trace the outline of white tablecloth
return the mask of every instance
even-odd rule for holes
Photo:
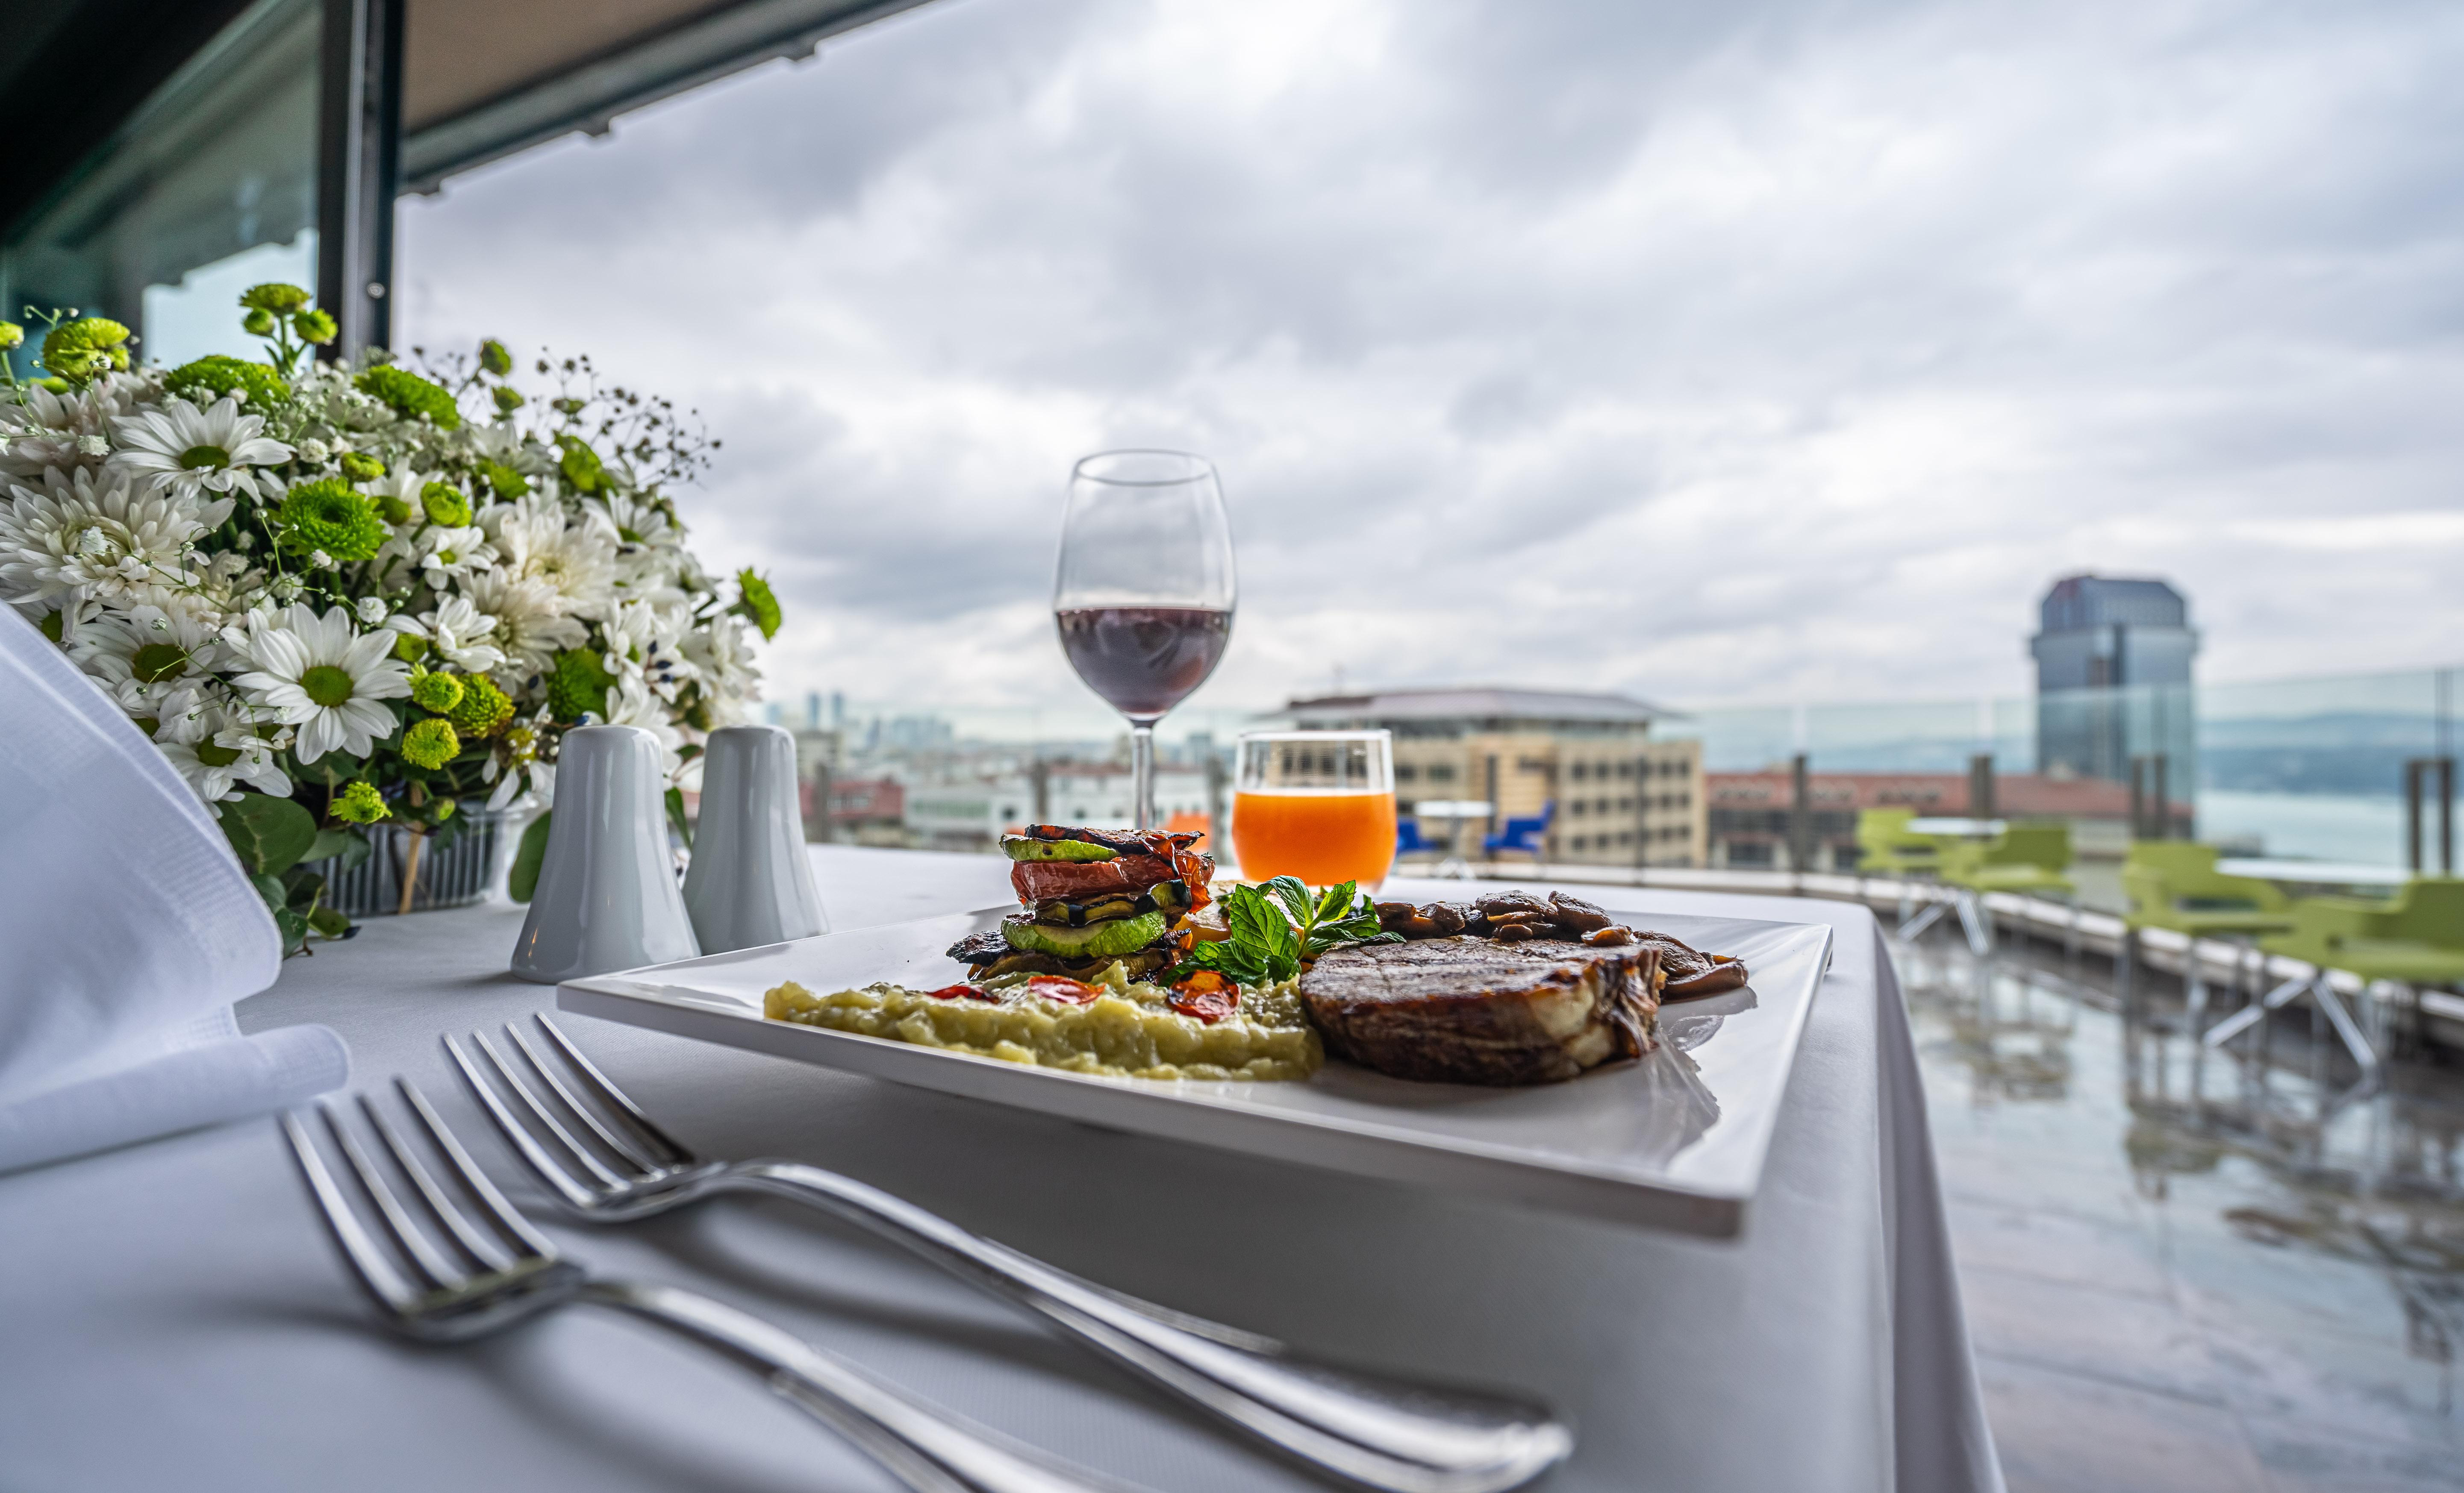
[[[1314,1352],[1396,1372],[1531,1387],[1574,1415],[1580,1446],[1549,1488],[1797,1493],[1999,1488],[1969,1350],[1903,1004],[1873,919],[1845,903],[1648,891],[1671,911],[1832,923],[1841,933],[1742,1241],[1674,1238],[1133,1137],[577,1018],[567,1023],[607,1070],[688,1142],[717,1155],[797,1155],[857,1175],[1073,1270],[1159,1302],[1283,1337]],[[629,1321],[575,1309],[475,1348],[427,1350],[380,1335],[330,1252],[272,1125],[251,1122],[0,1179],[0,1486],[87,1490],[564,1488],[889,1489],[884,1475],[730,1370]],[[620,1232],[550,1224],[574,1254],[604,1269],[687,1284],[769,1316],[964,1414],[1160,1491],[1319,1487],[993,1302],[855,1231],[779,1203],[725,1201]],[[483,1131],[435,1040],[549,1007],[553,993],[504,974],[520,910],[490,907],[369,921],[359,939],[291,963],[275,989],[240,1005],[244,1029],[323,1021],[349,1038],[361,1087],[408,1073],[474,1141]],[[840,929],[1006,901],[1003,862],[980,858],[829,848],[816,853],[825,900]],[[515,1170],[489,1136],[477,1153],[505,1180]],[[1397,883],[1392,895],[1463,890]]]

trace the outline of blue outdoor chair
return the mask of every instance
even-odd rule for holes
[[[1529,854],[1537,865],[1546,862],[1546,834],[1553,819],[1554,803],[1552,800],[1546,803],[1540,816],[1507,819],[1501,833],[1484,836],[1483,848],[1485,856],[1493,859],[1500,851]]]
[[[1398,820],[1396,852],[1397,856],[1416,854],[1446,855],[1451,849],[1447,843],[1422,838],[1416,820],[1408,817]]]

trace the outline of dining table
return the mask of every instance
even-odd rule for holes
[[[854,1175],[1077,1274],[1166,1306],[1280,1338],[1307,1355],[1420,1379],[1525,1389],[1568,1413],[1577,1445],[1548,1489],[1980,1493],[2002,1486],[1978,1391],[1902,990],[1873,915],[1852,902],[1617,888],[1621,908],[1831,925],[1836,940],[1740,1237],[1704,1240],[1105,1129],[568,1014],[561,1027],[660,1124],[705,1155],[792,1157]],[[274,1121],[262,1118],[0,1176],[0,1488],[108,1490],[692,1489],[724,1493],[894,1489],[890,1475],[737,1370],[613,1313],[571,1308],[468,1346],[435,1347],[386,1335],[341,1268]],[[772,1199],[724,1199],[623,1227],[569,1222],[497,1142],[451,1070],[439,1040],[553,1012],[556,993],[506,970],[525,911],[500,898],[464,909],[366,919],[349,941],[320,944],[237,1009],[244,1031],[321,1021],[350,1043],[353,1092],[383,1098],[396,1074],[415,1082],[513,1200],[594,1271],[685,1285],[763,1317],[958,1415],[1157,1493],[1329,1487],[945,1273],[850,1225]],[[823,845],[811,851],[825,909],[840,931],[1013,901],[1001,857]],[[1395,880],[1387,897],[1461,896],[1463,884]]]

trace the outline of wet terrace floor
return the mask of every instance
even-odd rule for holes
[[[2256,1032],[2200,1059],[2184,1034],[2179,982],[2142,971],[2133,1012],[2117,998],[2110,959],[2007,940],[1990,961],[1973,957],[1954,929],[1938,929],[1897,954],[1914,1021],[1968,1310],[1991,1418],[2012,1490],[2464,1490],[2464,1412],[2459,1412],[2455,1362],[2464,1326],[2464,1061],[2416,1046],[2390,1065],[2382,1092],[2340,1098],[2358,1075],[2329,1031],[2313,1032],[2306,1003],[2271,1021],[2262,1061]]]

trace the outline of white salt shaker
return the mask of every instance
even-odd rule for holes
[[[674,874],[665,814],[665,756],[655,736],[635,726],[588,726],[566,731],[560,746],[554,807],[543,863],[510,969],[520,977],[547,983],[697,956],[701,953]]]
[[[697,830],[682,894],[703,953],[714,954],[810,936],[829,931],[819,900],[803,831],[794,737],[779,726],[748,725],[715,730],[706,740]]]

